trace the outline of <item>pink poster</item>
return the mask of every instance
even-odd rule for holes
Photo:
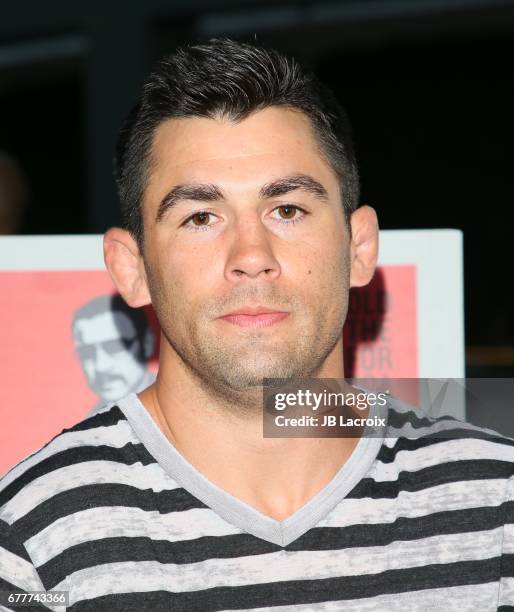
[[[416,265],[390,265],[378,268],[371,282],[365,287],[352,289],[350,293],[348,313],[343,333],[344,341],[345,373],[346,377],[375,378],[415,378],[419,376],[418,367],[417,309]]]
[[[147,352],[148,359],[138,359],[138,338],[128,345],[136,335],[135,326],[122,314],[111,317],[110,312],[114,289],[107,272],[100,270],[0,272],[0,286],[1,290],[0,315],[2,338],[0,345],[0,361],[2,372],[0,399],[2,425],[0,429],[0,474],[60,432],[83,418],[97,406],[131,390],[130,385],[151,381],[150,373],[156,369],[157,335],[152,311],[146,313],[153,343]]]

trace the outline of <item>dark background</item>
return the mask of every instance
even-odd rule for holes
[[[157,58],[184,42],[204,42],[213,35],[268,44],[295,56],[333,88],[352,120],[362,179],[362,202],[375,206],[383,229],[456,227],[464,232],[466,356],[468,376],[512,376],[514,371],[513,213],[514,195],[513,108],[514,2],[481,0],[367,0],[341,2],[240,0],[207,1],[149,0],[145,2],[4,0],[0,9],[0,148],[16,158],[27,175],[30,191],[29,207],[20,234],[100,233],[119,222],[119,209],[114,187],[111,158],[117,131],[126,113],[134,103],[144,76]]]

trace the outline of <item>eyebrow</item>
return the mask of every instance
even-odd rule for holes
[[[262,186],[259,192],[259,199],[267,199],[284,195],[296,190],[301,190],[311,194],[318,200],[326,203],[329,199],[328,192],[322,184],[311,176],[304,174],[295,174],[288,176],[279,178]],[[222,191],[214,184],[194,184],[188,184],[178,185],[174,187],[168,192],[159,205],[156,216],[156,222],[161,221],[165,213],[170,209],[182,201],[189,200],[206,202],[219,201],[225,199]]]

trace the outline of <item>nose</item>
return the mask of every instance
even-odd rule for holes
[[[245,277],[254,278],[261,276],[266,280],[275,280],[280,276],[281,270],[280,265],[274,254],[272,246],[272,236],[264,224],[257,218],[246,219],[238,222],[233,229],[234,234],[226,264],[225,277],[233,282]]]

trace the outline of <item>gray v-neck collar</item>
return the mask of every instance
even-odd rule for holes
[[[225,491],[210,481],[180,454],[162,432],[135,393],[132,393],[116,403],[124,414],[138,437],[150,453],[167,473],[182,487],[205,504],[226,521],[257,537],[280,546],[286,546],[319,523],[354,487],[366,474],[376,458],[384,437],[361,437],[350,457],[327,485],[305,504],[285,520],[279,521],[263,514],[246,503]],[[370,409],[369,418],[379,414],[377,406]],[[386,416],[387,411],[380,411],[381,418]]]

